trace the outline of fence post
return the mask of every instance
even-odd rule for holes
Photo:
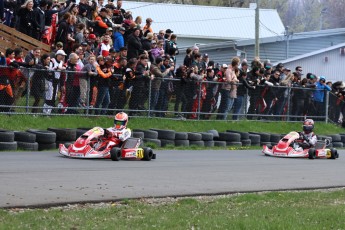
[[[329,100],[329,91],[326,91],[326,95],[325,106],[325,122],[327,125],[328,121],[328,114]]]
[[[87,89],[86,104],[86,115],[89,115],[90,99],[91,86],[90,81],[90,75],[89,77],[88,73],[84,73],[87,75]]]
[[[288,99],[287,104],[287,110],[286,115],[287,113],[287,121],[290,121],[290,104],[291,106],[290,100],[292,100],[291,93],[291,86],[288,86],[287,91],[288,89],[287,101]]]
[[[197,111],[197,119],[200,120],[200,116],[201,106],[200,106],[202,94],[202,80],[200,80],[199,83],[199,92],[197,96],[198,98],[198,105],[196,113]]]
[[[32,81],[31,76],[31,69],[29,68],[26,69],[29,70],[28,73],[27,79],[28,78],[26,86],[27,90],[26,97],[26,113],[29,113],[30,112],[29,103],[30,96],[31,92],[30,91],[31,79]]]
[[[152,95],[151,90],[152,85],[152,81],[150,78],[149,83],[149,90],[148,94],[149,92],[148,99],[148,112],[147,116],[150,117],[151,113],[151,99]]]

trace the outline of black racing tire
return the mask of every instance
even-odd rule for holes
[[[270,137],[270,142],[277,143],[280,141],[281,137],[281,135],[279,134],[271,134]]]
[[[251,132],[248,133],[253,134],[255,134],[260,136],[260,142],[270,142],[270,134],[268,133]]]
[[[158,139],[158,132],[153,130],[143,130],[144,134],[145,139],[146,138],[153,139]]]
[[[247,147],[251,146],[251,140],[249,139],[243,139],[242,141],[241,139],[242,145],[242,146]]]
[[[208,130],[207,133],[212,133],[213,135],[213,140],[219,140],[219,134],[217,130]]]
[[[205,141],[213,141],[213,134],[205,132],[201,132],[200,134],[202,135],[202,140]]]
[[[255,143],[260,143],[261,142],[261,138],[260,135],[256,134],[249,134],[249,139],[250,139],[252,144]]]
[[[241,138],[241,135],[237,133],[224,132],[220,132],[219,135],[219,140],[229,142],[240,142]]]
[[[80,128],[76,129],[76,139],[77,139],[89,130],[90,129],[86,130],[88,129],[78,129]]]
[[[308,158],[311,159],[315,159],[316,157],[316,152],[314,148],[310,148],[308,151],[308,155],[309,153]]]
[[[154,153],[153,155],[153,150],[151,148],[147,147],[143,148],[144,152],[144,156],[143,160],[147,161],[151,161],[151,158],[152,160]]]
[[[46,130],[56,133],[56,141],[75,141],[77,139],[76,134],[76,129],[64,128],[49,128]]]
[[[331,136],[326,136],[320,135],[316,137],[320,140],[325,140],[328,139],[331,143],[333,140]]]
[[[150,129],[158,132],[158,139],[173,140],[175,140],[175,131],[173,130],[168,130],[154,129]]]
[[[0,141],[3,142],[14,142],[15,139],[14,132],[9,130],[2,130],[1,128],[0,133]]]
[[[232,130],[228,130],[225,132],[237,133],[241,135],[241,140],[248,139],[249,139],[249,133],[248,132],[244,132]]]
[[[198,133],[188,132],[188,140],[193,141],[201,141],[202,139],[202,134]]]
[[[38,143],[36,142],[32,143],[28,142],[23,142],[17,141],[17,149],[20,150],[36,151],[38,151]]]
[[[166,147],[167,145],[174,146],[175,146],[175,140],[160,139],[159,139],[161,142],[161,147]]]
[[[341,142],[332,142],[332,147],[339,148],[343,148],[344,144]]]
[[[175,135],[175,140],[188,140],[188,133],[186,132],[176,132]]]
[[[341,138],[341,142],[345,143],[345,134],[340,134]]]
[[[111,149],[110,152],[111,160],[113,161],[117,161],[121,160],[121,149],[116,147],[115,147]]]
[[[176,147],[177,146],[183,146],[188,147],[190,143],[190,141],[188,140],[175,140],[174,142]]]
[[[204,146],[207,147],[214,147],[215,145],[214,141],[212,140],[210,141],[204,141]]]
[[[42,130],[30,129],[26,131],[32,133],[36,134],[36,142],[38,142],[40,144],[47,144],[54,143],[55,145],[56,139],[56,133],[51,131],[46,130]]]
[[[265,146],[271,145],[272,147],[272,143],[270,142],[262,142],[261,141],[260,146],[267,145]]]
[[[226,142],[226,146],[231,146],[242,147],[242,142]]]
[[[138,138],[142,138],[143,140],[144,136],[144,132],[137,132],[133,131],[132,133],[132,137]]]
[[[331,150],[331,159],[336,159],[337,158],[337,154],[338,154],[336,149],[334,148],[329,149]]]
[[[14,131],[14,137],[15,141],[21,142],[34,143],[36,142],[36,134],[27,132],[18,131]]]
[[[39,151],[46,150],[50,150],[57,149],[55,141],[54,143],[39,143],[38,141],[38,149]]]
[[[214,146],[219,147],[226,147],[226,141],[214,141]]]
[[[155,147],[161,147],[161,140],[155,139],[145,138],[143,139],[144,145],[145,146],[147,146],[147,144],[151,143],[155,145],[157,146]]]
[[[0,142],[0,151],[12,151],[17,150],[17,142],[13,141],[15,142]]]
[[[331,134],[333,135],[328,135],[332,138],[332,142],[341,142],[341,135],[337,134]]]
[[[198,140],[200,141],[189,141],[190,146],[195,146],[204,147],[205,146],[204,141]]]

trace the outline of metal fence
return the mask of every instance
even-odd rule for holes
[[[257,85],[255,89],[248,89],[240,84],[231,87],[227,90],[223,82],[209,81],[199,81],[187,78],[182,80],[171,78],[157,79],[124,80],[116,75],[101,83],[98,77],[89,77],[87,73],[83,72],[52,71],[48,70],[5,67],[0,67],[0,113],[11,114],[27,114],[56,115],[73,114],[81,116],[103,116],[112,115],[120,111],[125,111],[131,116],[154,117],[182,119],[215,120],[239,120],[246,119],[251,120],[296,121],[303,120],[306,116],[318,120],[326,121],[330,118],[335,121],[339,120],[340,115],[344,109],[344,101],[339,102],[336,96],[325,91],[319,92],[325,96],[323,102],[316,102],[314,96],[317,90],[303,87]]]

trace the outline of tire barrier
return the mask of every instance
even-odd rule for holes
[[[168,146],[185,147],[193,146],[202,147],[244,147],[268,145],[276,145],[285,134],[275,134],[256,132],[243,132],[232,130],[228,130],[225,132],[219,132],[216,130],[209,130],[205,132],[177,132],[173,130],[153,129],[146,130],[138,129],[133,129],[132,137],[141,138],[145,147],[164,147]],[[26,131],[13,131],[0,129],[0,151],[13,151],[17,150],[36,151],[58,149],[60,144],[70,144],[91,128],[63,129],[65,128],[48,128],[47,130],[29,129]],[[342,148],[345,146],[345,133],[340,134],[322,135],[317,136],[319,141],[325,141],[327,138],[330,142],[329,147]]]

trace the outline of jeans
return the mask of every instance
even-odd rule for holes
[[[150,115],[152,114],[152,110],[155,110],[158,102],[159,94],[159,89],[151,89],[150,107]]]
[[[237,115],[241,114],[242,106],[244,98],[244,96],[236,96],[238,97],[234,100],[233,119],[234,120],[238,120],[239,118],[239,116]]]
[[[103,110],[99,110],[97,109],[95,112],[96,115],[100,114],[104,115],[105,113],[105,109],[107,109],[109,105],[110,102],[109,87],[104,86],[100,86],[99,88],[98,86],[98,93],[95,108],[99,108],[103,108]]]
[[[230,98],[230,91],[228,90],[222,89],[221,92],[221,99],[220,106],[218,112],[219,113],[221,113],[217,116],[217,120],[218,119],[226,120],[227,119],[227,115],[229,111],[230,111],[232,107],[234,102],[234,98]]]

